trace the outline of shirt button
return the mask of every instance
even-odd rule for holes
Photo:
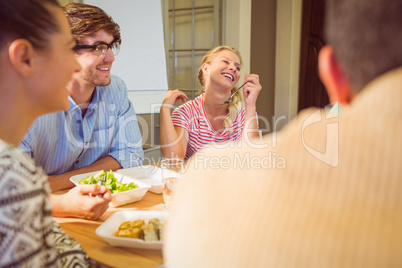
[[[82,121],[81,120],[77,120],[77,123],[81,123]]]
[[[78,164],[79,162],[79,160],[75,160],[77,161],[74,163]]]

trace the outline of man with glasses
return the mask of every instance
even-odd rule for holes
[[[20,148],[34,158],[37,164],[43,167],[49,176],[50,185],[53,192],[75,186],[68,179],[74,175],[103,169],[108,170],[114,170],[141,165],[143,160],[142,140],[134,108],[128,99],[126,85],[120,78],[110,73],[121,43],[120,28],[104,11],[97,7],[78,3],[70,3],[63,8],[68,19],[73,36],[77,43],[74,49],[78,62],[82,65],[82,70],[74,75],[69,88],[69,95],[70,107],[68,111],[45,115],[36,120],[21,143]]]

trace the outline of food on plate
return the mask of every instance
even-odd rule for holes
[[[89,176],[79,181],[79,184],[97,184],[101,185],[103,176],[107,176],[103,184],[104,185],[109,189],[112,194],[130,190],[137,188],[138,188],[138,185],[133,182],[127,183],[122,183],[117,180],[112,172],[112,171],[107,172],[104,170],[102,170],[92,176]]]
[[[148,223],[141,219],[133,221],[128,221],[124,222],[120,225],[118,230],[115,234],[115,236],[124,237],[137,238],[142,239],[147,242],[162,241],[163,239],[163,231],[164,223],[157,218],[153,218],[148,221]]]
[[[134,221],[130,221],[124,222],[120,225],[119,229],[116,233],[116,236],[125,237],[138,238],[142,238],[142,232],[141,227],[146,224],[145,223],[144,220],[138,220]]]
[[[154,219],[150,219],[148,224],[142,227],[142,229],[144,236],[144,241],[158,241],[158,240],[162,241],[163,239],[163,223],[157,218],[152,218]]]

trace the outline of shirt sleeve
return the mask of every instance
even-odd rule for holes
[[[31,138],[30,140],[31,134],[30,136],[31,128],[26,134],[21,142],[18,147],[19,149],[28,155],[32,158],[33,158],[33,150],[31,146]]]
[[[125,83],[120,79],[117,85],[122,96],[121,101],[121,105],[116,109],[119,109],[115,126],[115,136],[113,139],[109,154],[107,155],[111,156],[118,161],[123,168],[139,166],[143,164],[144,154],[142,147],[142,137],[139,129],[137,117],[134,108],[128,98],[127,89]]]
[[[178,107],[173,111],[172,116],[172,121],[174,126],[176,127],[180,127],[186,129],[189,133],[190,131],[190,124],[189,126],[190,120],[190,116],[189,114],[183,105]]]

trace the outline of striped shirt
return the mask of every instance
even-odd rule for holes
[[[83,167],[87,166],[100,159],[109,156],[117,160],[123,168],[141,165],[143,160],[142,139],[134,109],[128,98],[126,85],[119,77],[112,75],[111,83],[107,86],[95,88],[91,102],[83,119],[80,107],[69,96],[70,107],[68,111],[43,115],[35,121],[24,138],[19,148],[34,158],[37,164],[44,168],[47,174],[52,175],[60,174]]]
[[[242,136],[245,119],[245,106],[242,109],[235,119],[231,129],[226,129],[221,132],[214,130],[206,114],[203,102],[204,98],[204,94],[202,94],[193,100],[189,101],[175,109],[172,115],[173,126],[184,128],[189,132],[189,139],[186,152],[186,159],[190,158],[193,154],[207,145],[220,142],[241,140]]]

